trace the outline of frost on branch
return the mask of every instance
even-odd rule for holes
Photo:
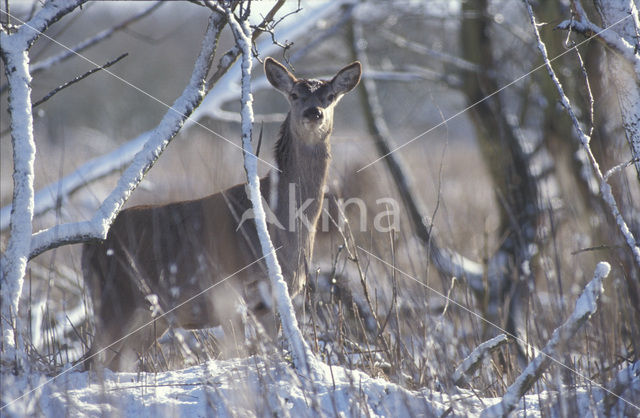
[[[295,315],[293,305],[276,256],[276,250],[271,241],[267,227],[265,214],[262,202],[257,171],[257,156],[253,153],[251,143],[253,116],[251,86],[252,53],[251,49],[250,30],[246,21],[238,22],[229,9],[225,10],[237,44],[242,52],[242,108],[241,112],[242,128],[242,142],[244,154],[244,163],[248,184],[248,196],[251,202],[255,216],[256,228],[259,237],[262,253],[265,258],[269,275],[276,301],[277,309],[282,325],[283,333],[291,348],[297,370],[302,373],[306,373],[315,369],[314,358],[299,329]]]
[[[482,364],[483,360],[489,356],[489,354],[508,342],[508,338],[505,334],[501,334],[484,342],[474,349],[455,370],[453,376],[453,380],[456,385],[461,386],[466,383],[466,376],[468,376],[475,372]]]
[[[605,51],[607,59],[606,64],[609,68],[609,76],[612,80],[616,93],[622,118],[622,122],[627,138],[639,180],[640,177],[640,56],[637,52],[638,46],[637,31],[640,26],[638,7],[631,1],[595,0],[604,28],[600,27],[590,21],[579,1],[575,3],[576,9],[576,19],[564,21],[555,28],[575,31],[591,37],[597,37],[604,41],[608,47]]]
[[[14,361],[16,350],[14,330],[17,326],[19,299],[21,294],[31,240],[34,191],[33,185],[34,177],[35,142],[33,136],[33,120],[31,112],[29,57],[26,49],[12,48],[16,42],[4,33],[0,33],[3,47],[2,58],[5,65],[5,73],[9,82],[10,94],[10,108],[14,169],[13,208],[10,221],[11,228],[7,249],[0,260],[1,316],[2,342],[3,352],[6,361]],[[16,358],[16,363],[21,362]]]
[[[182,94],[168,110],[158,126],[149,133],[147,141],[141,151],[137,153],[133,161],[119,180],[117,185],[101,205],[91,220],[86,222],[59,225],[37,233],[33,235],[29,257],[31,258],[49,249],[66,244],[82,242],[93,239],[101,239],[105,237],[111,223],[132,192],[140,182],[147,171],[151,168],[194,110],[201,102],[204,96],[205,88],[205,78],[210,67],[217,46],[218,34],[224,23],[223,15],[215,14],[210,18],[208,27],[202,43],[202,48],[196,62],[189,83]]]
[[[500,402],[486,409],[481,416],[487,417],[504,416],[515,409],[521,397],[527,392],[546,370],[552,361],[561,364],[556,359],[563,356],[559,349],[567,346],[576,333],[597,310],[597,303],[604,290],[603,281],[608,275],[610,271],[610,264],[601,261],[596,267],[593,279],[589,282],[576,302],[574,311],[564,324],[554,330],[552,336],[543,349],[508,389]]]
[[[612,215],[616,221],[620,232],[631,251],[636,266],[640,269],[640,246],[636,245],[636,240],[629,228],[619,209],[610,187],[607,182],[607,177],[603,175],[598,163],[595,158],[591,149],[590,144],[591,137],[585,133],[581,126],[577,116],[552,66],[544,43],[541,38],[533,11],[528,0],[526,0],[526,4],[528,13],[536,39],[538,48],[543,58],[545,66],[559,94],[561,103],[570,116],[573,125],[580,139],[581,144],[586,153],[600,184],[600,190],[603,200],[607,204]]]

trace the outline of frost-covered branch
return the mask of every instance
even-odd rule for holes
[[[3,353],[13,361],[15,345],[15,336],[13,331],[16,326],[18,308],[28,256],[32,230],[33,205],[34,191],[33,184],[34,174],[35,144],[33,136],[33,121],[31,110],[30,83],[31,79],[28,67],[29,58],[27,49],[22,45],[17,44],[4,33],[0,33],[2,44],[2,59],[5,65],[5,72],[10,89],[9,110],[11,121],[14,172],[13,177],[13,209],[10,220],[10,236],[7,248],[0,261],[0,282],[2,306],[0,316],[2,335]],[[15,358],[17,364],[19,359]]]
[[[569,29],[583,34],[587,36],[596,36],[604,41],[609,48],[605,51],[610,58],[607,61],[610,76],[616,89],[619,106],[626,135],[635,164],[637,175],[640,181],[640,55],[637,50],[640,45],[637,32],[640,27],[640,20],[638,7],[631,1],[596,0],[596,4],[606,29],[600,28],[589,20],[579,0],[574,1],[577,20],[572,19],[561,23],[557,28],[562,29]]]
[[[38,216],[56,207],[58,202],[66,200],[69,196],[79,189],[112,173],[125,167],[129,164],[147,141],[151,131],[147,131],[136,138],[128,142],[109,153],[87,162],[72,173],[61,179],[46,186],[35,194],[33,215]],[[0,210],[0,232],[9,226],[11,205],[7,205]]]
[[[289,296],[288,289],[275,253],[275,249],[270,238],[266,222],[266,217],[262,203],[259,180],[257,172],[257,158],[253,153],[251,142],[253,118],[251,87],[251,78],[252,58],[250,30],[246,21],[238,22],[229,8],[224,8],[238,46],[242,54],[242,107],[241,111],[242,123],[242,142],[244,154],[244,165],[247,177],[248,186],[248,197],[251,201],[255,217],[255,221],[261,247],[267,266],[268,273],[276,300],[276,304],[284,335],[290,345],[296,369],[304,375],[312,370],[315,359],[309,347],[306,343],[298,326],[292,302]]]
[[[474,349],[455,370],[453,376],[453,380],[456,385],[460,386],[466,384],[466,376],[472,375],[482,364],[483,361],[494,351],[508,342],[508,338],[506,334],[501,334],[484,342]]]
[[[574,31],[590,37],[595,36],[602,40],[607,46],[613,49],[632,64],[637,75],[640,76],[640,58],[636,50],[638,40],[634,44],[631,40],[620,34],[620,29],[628,25],[633,26],[634,21],[638,21],[638,9],[631,0],[623,3],[630,8],[626,12],[618,7],[613,6],[610,1],[597,0],[598,7],[601,12],[605,26],[604,28],[600,27],[589,20],[579,1],[574,2],[577,5],[576,10],[577,19],[566,20],[557,25],[556,28],[565,30],[570,29]]]
[[[52,0],[44,4],[46,5],[31,19],[27,22],[20,22],[22,23],[17,31],[11,34],[13,49],[19,47],[27,51],[32,45],[42,34],[49,26],[89,0]],[[3,46],[6,44],[3,41]]]
[[[0,284],[1,290],[0,327],[2,331],[2,352],[6,361],[14,364],[18,370],[22,367],[22,351],[15,345],[19,337],[14,334],[14,329],[18,329],[18,309],[31,242],[34,199],[34,162],[36,149],[33,133],[33,122],[31,96],[31,76],[29,70],[29,48],[33,43],[48,26],[83,3],[83,0],[48,2],[41,11],[15,32],[10,34],[0,30],[0,52],[9,86],[9,112],[11,120],[11,131],[14,167],[13,179],[14,183],[12,204],[13,208],[10,219],[10,235],[6,250],[0,259]]]
[[[599,298],[604,291],[603,282],[610,272],[610,264],[601,261],[596,267],[593,279],[589,282],[576,302],[575,308],[572,314],[562,325],[555,329],[550,339],[542,350],[508,389],[500,402],[484,410],[482,416],[488,417],[505,416],[515,409],[521,397],[527,392],[546,370],[554,359],[562,355],[557,350],[567,346],[573,338],[575,334],[596,311]]]
[[[137,153],[133,161],[120,178],[116,187],[104,201],[90,221],[59,225],[37,233],[33,235],[29,257],[33,257],[49,249],[63,245],[73,243],[83,242],[94,239],[104,239],[113,220],[132,192],[140,182],[146,173],[150,169],[196,107],[200,104],[204,97],[206,85],[205,78],[210,68],[217,45],[220,32],[226,21],[224,16],[220,14],[213,14],[209,21],[208,28],[202,43],[202,48],[196,62],[189,82],[182,94],[169,109],[157,127],[149,133],[148,139],[141,151]]]
[[[610,186],[607,182],[600,169],[599,165],[592,152],[590,146],[590,136],[585,133],[560,82],[551,65],[545,45],[541,38],[533,11],[528,0],[525,1],[527,9],[537,42],[537,46],[541,53],[548,72],[559,94],[561,103],[568,113],[577,132],[581,143],[585,151],[592,166],[594,172],[600,184],[600,192],[603,199],[609,208],[624,239],[630,249],[636,265],[640,268],[640,247],[637,245],[636,240],[619,210],[618,206]]]

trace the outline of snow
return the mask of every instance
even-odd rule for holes
[[[449,390],[450,394],[430,390],[410,391],[382,379],[375,379],[359,371],[319,363],[319,374],[303,385],[300,377],[287,361],[254,356],[245,359],[213,360],[189,368],[159,373],[114,373],[108,370],[100,372],[69,372],[51,381],[43,375],[32,375],[28,377],[3,376],[3,400],[7,403],[0,412],[5,417],[33,415],[45,417],[72,416],[76,417],[112,415],[127,417],[153,417],[178,416],[198,417],[215,416],[288,416],[295,417],[318,416],[383,416],[390,417],[413,416],[478,416],[485,407],[494,405],[500,400],[495,398],[480,398],[469,390]],[[559,402],[558,392],[543,392],[527,396],[515,405],[514,416],[539,416]],[[603,392],[578,389],[576,394],[580,411],[596,413],[602,410]],[[637,364],[619,372],[620,383],[636,382],[629,390],[640,390],[639,368]],[[625,412],[624,405],[618,402],[612,411]],[[626,413],[634,411],[633,407],[628,407]],[[595,402],[599,409],[593,408]]]
[[[13,198],[14,208],[11,213],[11,233],[6,250],[0,261],[0,278],[2,289],[1,301],[2,305],[1,312],[2,318],[17,318],[19,300],[22,290],[28,257],[32,231],[34,188],[34,164],[36,148],[33,133],[33,122],[30,89],[31,77],[29,73],[29,57],[26,49],[21,49],[21,40],[0,32],[0,38],[3,48],[2,56],[10,89],[9,97],[11,121],[14,170],[13,178],[14,184]],[[6,351],[6,358],[14,357],[10,349],[15,349],[15,340],[13,326],[19,327],[15,322],[12,326],[2,325],[2,341]]]
[[[349,416],[356,411],[369,411],[370,416],[429,416],[444,411],[445,406],[428,400],[429,393],[412,392],[380,379],[373,379],[358,371],[349,371],[341,367],[324,365],[321,377],[311,382],[312,392],[301,389],[299,377],[286,361],[266,361],[258,356],[241,360],[212,361],[182,370],[160,373],[115,373],[105,370],[102,376],[95,372],[73,372],[60,377],[53,382],[9,405],[2,411],[5,416],[37,415],[42,416],[95,416],[106,414],[129,416],[251,416],[256,415],[301,416],[334,415],[338,412]],[[28,387],[44,383],[44,377],[32,377],[31,382],[26,379],[7,376],[5,382],[12,399],[27,391]]]

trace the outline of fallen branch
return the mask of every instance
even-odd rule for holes
[[[454,371],[453,376],[454,383],[458,386],[462,386],[466,384],[466,378],[474,373],[482,364],[485,358],[486,358],[493,352],[508,342],[508,338],[506,334],[501,334],[482,343],[473,350]]]
[[[561,355],[557,349],[568,346],[576,333],[596,311],[598,300],[604,291],[603,282],[610,272],[610,264],[601,261],[596,267],[593,279],[589,282],[576,302],[575,309],[569,318],[559,327],[555,329],[550,339],[542,350],[508,389],[500,402],[484,410],[481,416],[486,417],[505,416],[515,409],[520,399],[535,383],[547,369],[553,360]]]

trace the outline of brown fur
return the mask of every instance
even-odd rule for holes
[[[270,296],[258,288],[267,278],[264,264],[258,263],[245,267],[261,257],[254,220],[250,219],[241,223],[243,214],[252,207],[242,184],[200,199],[155,206],[139,206],[123,210],[116,218],[105,241],[84,245],[82,260],[83,273],[91,292],[95,314],[96,331],[90,355],[117,341],[152,320],[148,295],[155,295],[163,313],[215,284],[224,281],[150,326],[145,327],[106,350],[105,364],[112,369],[126,369],[135,364],[136,354],[145,350],[172,324],[188,329],[203,328],[221,325],[228,331],[242,335],[242,327],[237,313],[238,305],[244,301],[249,309],[259,317],[270,333],[275,333],[275,324]],[[291,294],[295,295],[304,287],[307,267],[311,261],[315,231],[322,205],[324,187],[330,160],[330,135],[333,123],[333,108],[343,94],[351,90],[359,81],[361,70],[359,63],[354,63],[340,71],[331,81],[298,80],[276,61],[268,58],[265,63],[265,71],[270,82],[290,99],[291,109],[282,127],[275,151],[279,172],[277,188],[270,175],[261,180],[261,193],[269,203],[272,189],[277,190],[278,202],[273,211],[284,230],[270,224],[270,233],[276,248],[281,247],[277,254]],[[297,210],[310,198],[312,202],[302,210],[309,225],[296,218],[289,226],[290,212]],[[290,183],[295,190],[295,202],[289,199]]]

